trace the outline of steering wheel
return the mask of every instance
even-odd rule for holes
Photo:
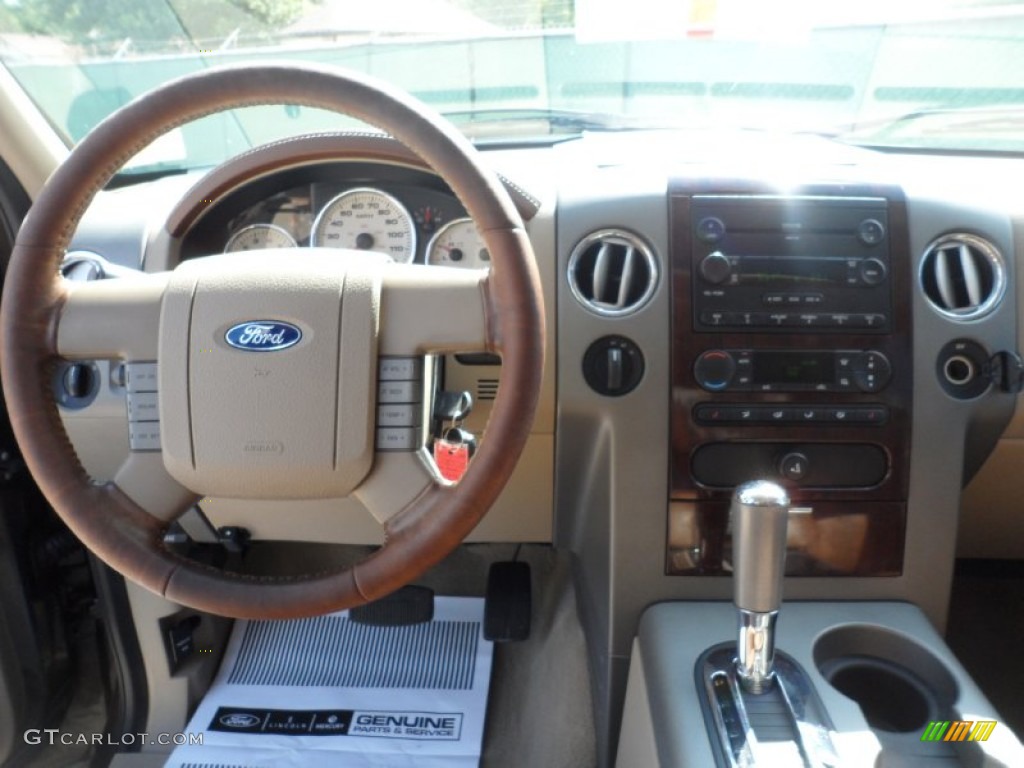
[[[538,272],[521,219],[502,184],[482,165],[473,146],[447,122],[401,91],[359,74],[302,63],[219,67],[173,81],[124,106],[82,140],[47,182],[19,232],[6,277],[0,316],[0,369],[10,418],[27,466],[53,507],[87,548],[121,574],[172,601],[206,612],[241,618],[289,618],[327,613],[377,599],[418,577],[455,548],[481,519],[506,484],[526,443],[539,395],[545,334]],[[228,109],[266,104],[295,104],[345,113],[388,132],[445,180],[476,223],[493,260],[489,273],[390,262],[378,255],[333,249],[217,255],[186,261],[170,272],[71,284],[57,272],[73,232],[94,196],[123,164],[160,135],[199,117]],[[213,568],[170,551],[163,542],[168,525],[206,495],[283,499],[357,497],[385,527],[385,544],[354,566],[289,577],[258,576]],[[424,354],[489,350],[502,358],[501,383],[483,443],[457,485],[442,479],[423,448],[404,453],[375,450],[378,370],[412,365]],[[119,359],[157,385],[162,446],[158,452],[132,451],[110,481],[96,484],[86,475],[62,426],[51,390],[52,367],[60,360]],[[157,235],[173,250],[175,238],[165,229]]]

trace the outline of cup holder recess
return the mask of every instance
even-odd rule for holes
[[[859,705],[868,723],[874,730],[888,734],[909,734],[916,741],[930,721],[952,719],[952,706],[958,696],[957,682],[942,662],[925,647],[903,635],[885,628],[871,625],[842,625],[822,634],[815,643],[813,654],[815,663],[824,678],[836,689]]]

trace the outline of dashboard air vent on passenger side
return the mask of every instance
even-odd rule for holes
[[[653,253],[643,240],[631,232],[617,229],[604,229],[590,234],[579,242],[570,255],[568,270],[569,285],[576,299],[589,309],[605,316],[622,316],[636,311],[649,301],[656,289],[658,277],[658,265]]]
[[[921,285],[928,299],[940,313],[950,318],[962,321],[979,319],[993,310],[1003,297],[1006,285],[1004,262],[1000,253],[991,243],[977,236],[961,233],[943,235],[930,244],[926,250],[921,265]]]

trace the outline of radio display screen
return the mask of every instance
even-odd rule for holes
[[[753,367],[754,381],[761,383],[794,384],[807,384],[830,383],[835,382],[835,355],[830,352],[773,352],[754,354]]]

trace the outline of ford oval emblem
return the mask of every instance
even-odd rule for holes
[[[254,714],[244,713],[229,713],[220,717],[218,721],[221,725],[232,728],[251,728],[260,723],[262,719]]]
[[[226,342],[235,348],[247,351],[266,352],[283,350],[296,344],[302,339],[302,332],[298,327],[284,322],[264,320],[243,322],[230,328],[225,335]]]

